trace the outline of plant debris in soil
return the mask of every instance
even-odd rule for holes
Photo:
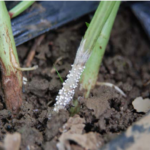
[[[125,8],[120,10],[117,16],[106,51],[100,70],[98,80],[100,82],[109,82],[117,86],[124,91],[127,97],[124,97],[118,93],[114,88],[103,86],[96,86],[88,99],[84,99],[81,92],[78,89],[75,96],[75,99],[79,100],[80,112],[76,116],[71,117],[68,111],[62,111],[58,114],[53,114],[53,106],[55,102],[55,98],[62,85],[58,75],[53,68],[54,63],[63,80],[65,80],[68,73],[74,60],[76,52],[86,28],[85,22],[90,21],[87,15],[82,18],[58,29],[50,32],[46,34],[45,38],[37,49],[33,60],[30,64],[40,66],[37,70],[30,72],[25,72],[24,75],[28,80],[27,84],[23,88],[23,97],[24,101],[21,110],[16,118],[11,118],[11,113],[6,109],[2,93],[0,98],[0,141],[3,142],[4,138],[7,133],[13,133],[17,132],[21,134],[21,150],[31,149],[32,150],[43,150],[55,149],[63,150],[67,149],[78,150],[90,149],[94,150],[108,142],[119,134],[124,131],[137,120],[142,117],[144,113],[139,113],[132,107],[132,101],[137,97],[149,98],[150,96],[149,90],[150,86],[148,81],[150,80],[150,61],[149,46],[146,37],[134,16],[128,9]],[[31,48],[36,40],[32,40],[18,47],[17,47],[20,60],[22,66],[26,65],[26,60]],[[56,60],[59,60],[56,64]]]

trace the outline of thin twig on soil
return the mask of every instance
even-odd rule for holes
[[[61,60],[66,58],[66,56],[61,56],[58,58],[57,59],[53,65],[53,66],[57,66],[55,65],[58,64]],[[53,67],[50,72],[52,73],[56,72],[56,69]]]
[[[38,67],[38,65],[34,65],[36,66],[26,68],[16,67],[17,70],[22,71],[32,71],[37,69]]]
[[[150,80],[147,81],[147,82],[142,85],[145,86],[146,86],[150,84]]]
[[[111,83],[103,82],[97,82],[96,85],[103,86],[107,86],[113,88],[117,91],[123,96],[126,97],[126,94],[117,86]]]
[[[26,66],[28,67],[31,66],[31,63],[35,55],[37,47],[40,46],[41,43],[45,37],[45,35],[42,35],[36,39],[33,46],[32,46],[31,50],[28,55],[26,62]]]

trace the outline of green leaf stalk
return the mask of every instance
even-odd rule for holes
[[[11,27],[10,17],[6,8],[5,3],[4,1],[0,1],[0,64],[1,68],[2,84],[4,94],[4,98],[6,103],[7,108],[13,112],[13,114],[16,114],[19,110],[22,104],[22,72],[18,69],[16,68],[20,68],[18,57],[17,53],[14,39]]]
[[[21,2],[9,11],[9,14],[11,18],[13,18],[19,15],[20,14],[32,5],[35,1],[23,1]]]
[[[86,99],[89,95],[91,90],[94,88],[97,81],[97,79],[99,71],[100,65],[102,61],[105,50],[109,39],[112,27],[117,13],[120,3],[119,1],[116,1],[113,7],[110,14],[102,28],[102,29],[99,34],[97,39],[96,39],[92,53],[88,61],[87,61],[85,69],[83,73],[80,81],[80,85],[81,89],[84,89],[84,92]],[[91,25],[92,27],[92,23],[94,22],[91,22]],[[93,30],[91,33],[94,32]],[[97,27],[98,29],[98,26]]]

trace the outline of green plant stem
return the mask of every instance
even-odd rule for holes
[[[61,90],[59,90],[59,92],[56,98],[56,102],[55,104],[54,111],[59,112],[59,110],[64,109],[66,109],[67,105],[69,105],[69,104],[73,98],[75,90],[78,84],[78,82],[83,71],[85,67],[85,65],[91,55],[95,45],[100,35],[104,25],[108,18],[116,2],[112,1],[102,1],[98,7],[96,12],[88,28],[82,41],[81,42],[77,52],[76,57],[72,66],[72,69],[70,70],[66,80],[63,84],[63,86]]]
[[[84,50],[87,51],[92,52],[95,45],[95,43],[100,35],[102,29],[111,12],[111,11],[115,4],[115,1],[101,1],[98,7],[90,24],[85,34],[84,38],[86,41],[84,46]]]
[[[32,5],[35,1],[23,1],[21,2],[16,6],[9,11],[9,13],[11,17],[12,18],[13,18],[19,15],[20,14]]]
[[[95,45],[93,49],[92,53],[89,59],[86,64],[86,67],[82,75],[81,80],[80,79],[82,89],[84,89],[85,93],[85,97],[88,97],[91,90],[92,89],[93,89],[96,83],[99,70],[100,64],[101,64],[104,53],[109,39],[112,27],[117,13],[120,3],[119,1],[116,1],[113,7],[111,7],[111,12],[104,25],[95,43]],[[102,6],[104,6],[104,2],[106,4],[110,2],[104,1]],[[101,13],[101,11],[97,12],[99,13]],[[100,9],[102,8],[104,7],[100,7]],[[101,16],[100,14],[98,15]],[[90,31],[93,32],[95,31]],[[91,23],[90,25],[92,25]]]
[[[80,111],[80,106],[79,101],[75,99],[76,100],[73,100],[72,104],[73,102],[73,106],[69,109],[70,115],[70,116],[74,116],[74,115],[79,113]]]
[[[19,109],[22,103],[22,72],[17,69],[17,67],[20,67],[17,53],[14,39],[11,27],[10,17],[6,8],[5,3],[4,1],[0,1],[0,61],[2,76],[2,83],[4,94],[4,96],[6,103],[7,108],[13,112],[14,113],[18,112]]]

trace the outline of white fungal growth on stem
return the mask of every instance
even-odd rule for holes
[[[81,75],[85,68],[85,64],[87,61],[90,55],[89,51],[87,49],[86,51],[84,50],[85,40],[82,40],[77,52],[75,60],[71,70],[67,76],[67,78],[65,82],[64,81],[62,89],[59,92],[57,98],[56,96],[56,101],[54,109],[54,111],[58,112],[61,109],[66,109],[66,106],[70,103],[73,98],[75,91],[75,89],[78,85],[78,83],[80,79]]]

